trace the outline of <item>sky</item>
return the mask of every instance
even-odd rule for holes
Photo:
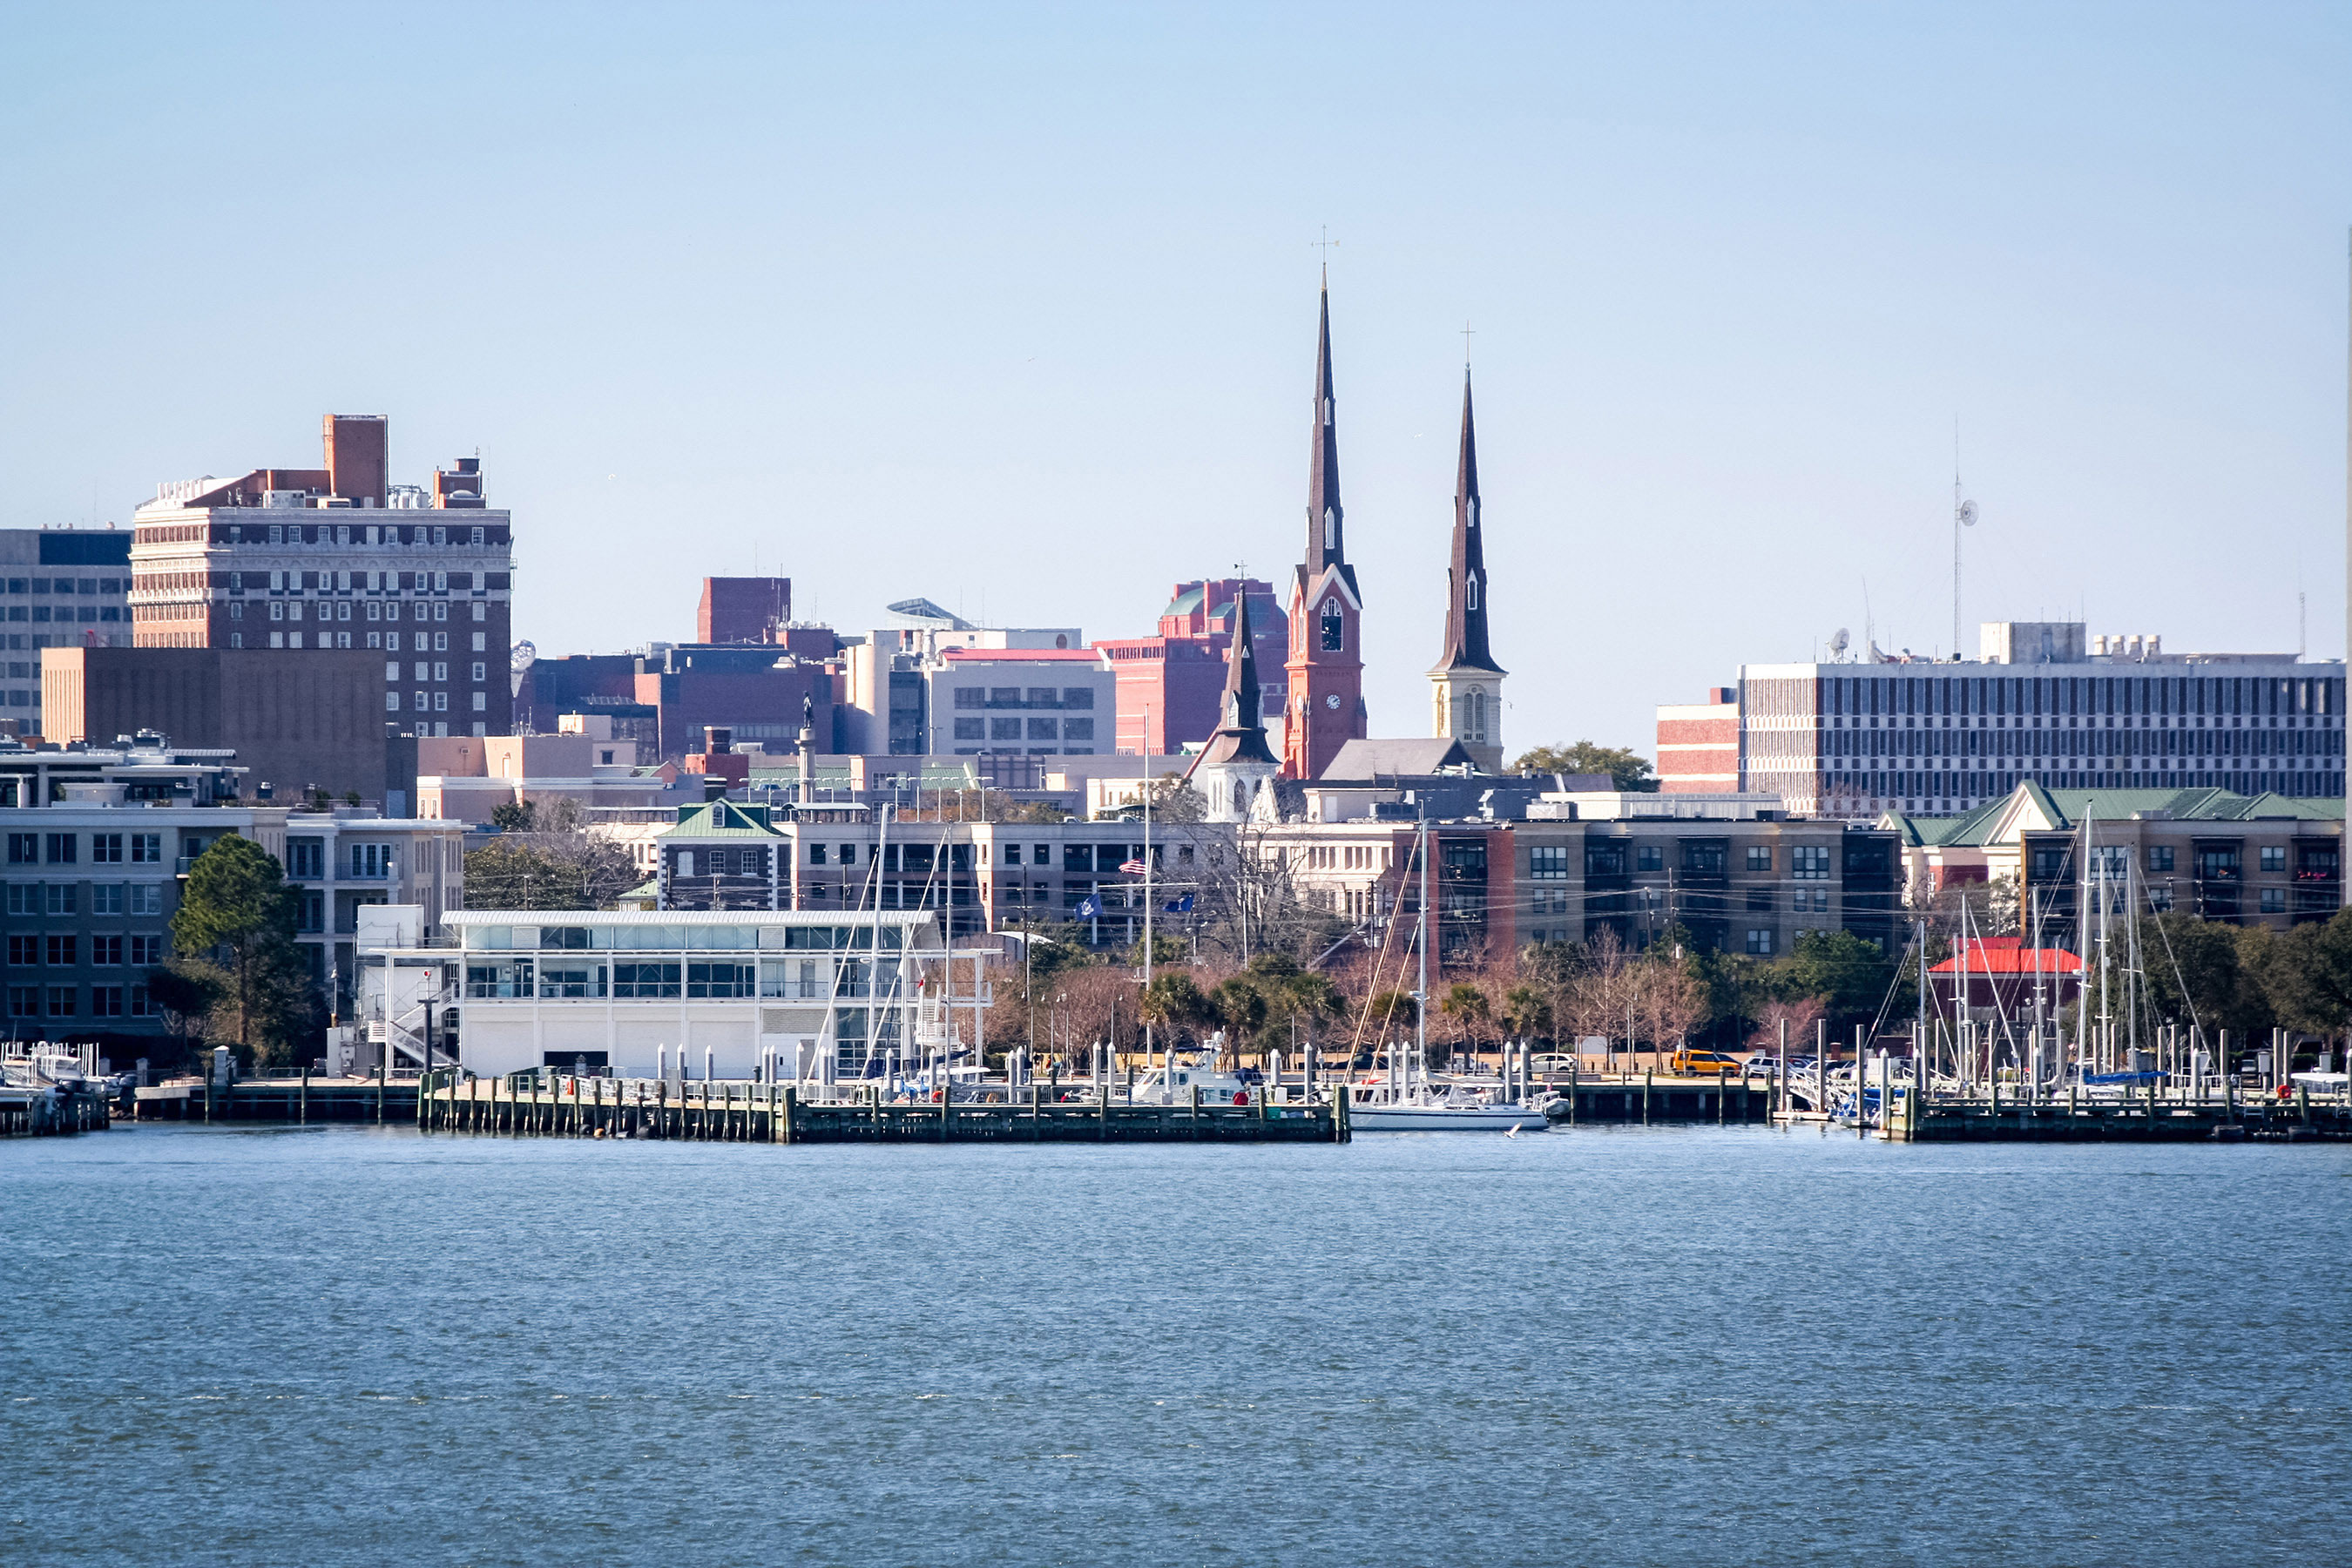
[[[688,638],[701,575],[789,574],[798,616],[857,630],[916,595],[989,623],[1148,636],[1173,583],[1234,569],[1277,579],[1303,551],[1319,237],[1327,234],[1349,549],[1362,584],[1370,732],[1425,734],[1442,624],[1466,325],[1475,378],[1496,655],[1507,667],[1506,747],[1583,739],[1650,750],[1655,704],[1696,700],[1744,664],[1812,658],[1842,626],[1890,650],[1950,651],[1954,462],[1980,517],[1964,542],[1964,650],[1983,619],[2086,618],[2093,632],[2160,632],[2168,649],[2345,649],[2347,226],[2352,226],[2352,8],[2319,5],[1339,6],[0,6],[0,527],[124,522],[160,481],[315,462],[323,412],[388,415],[397,482],[474,452],[517,527],[516,632],[550,656]]]

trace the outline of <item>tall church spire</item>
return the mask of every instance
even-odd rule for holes
[[[1457,740],[1484,771],[1498,772],[1502,766],[1501,687],[1506,671],[1495,661],[1489,645],[1487,574],[1483,557],[1483,505],[1478,489],[1473,401],[1469,371],[1466,364],[1444,647],[1439,662],[1427,672],[1433,683],[1433,734]]]
[[[1283,770],[1298,780],[1317,779],[1347,740],[1364,738],[1360,641],[1361,601],[1354,571],[1344,556],[1344,518],[1340,494],[1327,276],[1321,290],[1309,481],[1307,549],[1296,572],[1287,604],[1290,634],[1289,684],[1283,735]]]
[[[1469,668],[1502,673],[1489,649],[1486,574],[1483,560],[1481,506],[1477,477],[1474,411],[1470,376],[1466,365],[1465,372],[1450,568],[1444,648],[1439,668]]]
[[[1341,500],[1331,357],[1328,279],[1322,288],[1316,378],[1316,396],[1307,510],[1307,541],[1304,561],[1312,571],[1344,563],[1344,510]]]

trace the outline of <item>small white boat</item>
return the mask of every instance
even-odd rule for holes
[[[1349,1107],[1350,1130],[1360,1131],[1544,1131],[1549,1124],[1542,1111],[1458,1085],[1442,1091],[1427,1085],[1391,1095],[1384,1080],[1357,1086],[1364,1098]]]
[[[1202,1106],[1246,1106],[1255,1103],[1257,1089],[1235,1073],[1225,1069],[1222,1063],[1221,1033],[1198,1050],[1172,1050],[1172,1064],[1150,1069],[1134,1083],[1130,1104],[1190,1106],[1196,1089]]]

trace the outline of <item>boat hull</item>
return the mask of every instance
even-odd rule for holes
[[[1496,1107],[1459,1108],[1367,1106],[1350,1109],[1349,1121],[1352,1131],[1544,1131],[1549,1124],[1541,1112],[1515,1108]]]

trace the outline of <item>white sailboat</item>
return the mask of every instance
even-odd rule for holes
[[[1408,1060],[1401,1061],[1392,1048],[1385,1075],[1360,1083],[1349,1113],[1350,1127],[1357,1131],[1496,1131],[1513,1135],[1521,1131],[1544,1131],[1549,1124],[1543,1113],[1511,1100],[1499,1079],[1491,1087],[1456,1083],[1441,1088],[1431,1081],[1427,1068],[1425,1013],[1429,986],[1428,960],[1430,883],[1426,817],[1423,817],[1418,837],[1421,892],[1417,935],[1419,972],[1415,1001],[1415,1040]]]

